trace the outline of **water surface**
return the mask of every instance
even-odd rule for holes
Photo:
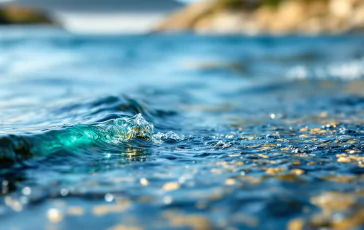
[[[58,30],[39,28],[26,29],[6,27],[0,29],[0,177],[1,182],[0,213],[0,229],[78,229],[82,227],[100,229],[171,229],[310,229],[323,228],[360,229],[363,224],[364,192],[364,55],[363,36],[311,37],[262,37],[174,35],[113,36],[88,36],[74,35]]]

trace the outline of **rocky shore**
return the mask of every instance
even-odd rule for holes
[[[45,13],[41,11],[31,9],[27,9],[16,6],[1,6],[0,4],[0,25],[19,24],[55,24],[55,22]]]
[[[226,34],[238,34],[240,33],[249,35],[262,34],[335,34],[343,33],[364,32],[364,0],[260,0],[211,0],[190,5],[186,8],[172,15],[154,28],[154,32],[177,32],[192,31],[197,33]]]

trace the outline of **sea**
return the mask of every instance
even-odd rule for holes
[[[313,36],[264,36],[173,34],[116,35],[76,35],[60,29],[43,27],[0,27],[0,229],[223,229],[364,229],[364,37],[360,35]]]

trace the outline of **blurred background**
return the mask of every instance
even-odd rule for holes
[[[6,1],[1,4],[0,22],[4,24],[31,24],[36,23],[60,26],[68,30],[79,32],[104,33],[137,33],[150,31],[153,26],[154,26],[165,17],[172,12],[184,7],[186,3],[172,0],[153,0],[149,1],[139,0],[112,0],[102,1],[94,0],[90,1],[82,0],[75,1],[69,0],[64,1],[60,0],[54,0],[50,1],[44,0],[16,0],[14,1]]]
[[[359,32],[364,30],[364,0],[358,0],[152,0],[148,1],[140,0],[114,0],[100,1],[94,0],[90,1],[82,0],[73,1],[49,0],[0,0],[0,24],[32,24],[36,23],[60,26],[68,30],[76,32],[103,33],[142,33],[154,31],[194,31],[200,33],[241,33],[250,35],[257,34],[298,34],[312,34],[327,33],[334,34],[346,32]]]

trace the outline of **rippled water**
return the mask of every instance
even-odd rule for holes
[[[79,36],[56,30],[38,28],[26,29],[0,28],[0,178],[1,182],[0,213],[0,229],[171,229],[314,229],[319,228],[362,229],[364,216],[364,38],[360,36],[314,37],[263,37],[170,35],[120,36]]]

